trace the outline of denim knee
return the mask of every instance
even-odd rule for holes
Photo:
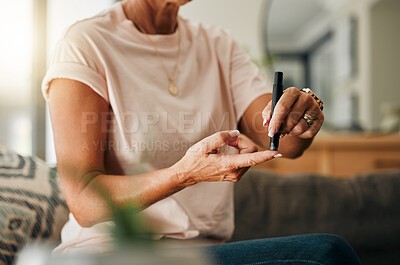
[[[330,264],[334,265],[339,264],[361,264],[361,262],[353,249],[347,241],[342,237],[337,235],[329,234],[311,234],[309,239],[315,247],[315,250],[319,252],[318,255],[325,264]]]

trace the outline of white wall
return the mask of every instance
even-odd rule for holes
[[[372,50],[371,41],[374,37],[371,30],[372,25],[371,18],[371,7],[382,0],[348,0],[344,6],[336,13],[335,21],[339,23],[342,19],[353,15],[357,20],[357,72],[355,77],[351,81],[346,84],[337,86],[334,92],[335,94],[346,93],[351,91],[358,95],[359,105],[359,109],[358,107],[360,125],[367,130],[372,130],[377,128],[378,124],[376,120],[376,114],[380,110],[375,108],[373,102],[376,102],[376,100],[371,82],[372,64]],[[387,52],[394,53],[399,52],[395,49]],[[388,0],[391,1],[399,1],[397,0]]]
[[[371,98],[369,111],[373,129],[381,125],[383,118],[382,107],[386,106],[397,109],[397,114],[400,107],[400,84],[399,80],[400,68],[400,0],[383,0],[371,6],[371,72],[370,76],[371,84]]]
[[[114,2],[114,0],[70,0],[66,1],[58,0],[47,0],[47,14],[48,12],[47,19],[48,20],[47,27],[47,32],[48,52],[51,53],[55,45],[60,38],[67,27],[79,20],[93,16],[110,7]]]
[[[0,142],[7,145],[11,149],[21,154],[28,155],[32,155],[32,130],[33,126],[32,121],[33,116],[32,111],[32,69],[33,53],[32,49],[33,37],[32,23],[33,19],[33,8],[32,1],[28,0],[22,0],[20,1],[2,1],[0,11]]]
[[[252,58],[259,59],[263,58],[262,29],[261,25],[267,0],[194,0],[181,8],[180,13],[182,16],[196,22],[202,22],[207,24],[218,25],[230,31],[241,46],[247,50]]]

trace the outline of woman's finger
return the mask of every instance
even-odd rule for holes
[[[321,128],[324,121],[324,116],[322,112],[320,111],[319,115],[317,115],[317,118],[313,120],[313,124],[311,126],[310,125],[306,131],[299,135],[297,136],[300,138],[304,139],[308,139],[312,138],[318,133]]]
[[[236,147],[240,150],[240,154],[244,154],[257,152],[258,151],[258,147],[249,139],[244,137],[239,137],[234,141],[237,143]],[[246,168],[242,168],[238,169],[238,175],[237,180],[240,180],[245,173],[251,168],[249,167],[244,167]]]
[[[322,113],[319,108],[317,104],[314,104],[314,100],[312,99],[313,101],[310,108],[306,110],[304,114],[302,114],[300,120],[290,132],[289,135],[296,136],[302,135],[304,133],[309,130],[310,132],[316,129],[319,130],[322,125],[320,118],[321,118]],[[306,114],[310,115],[313,119],[313,124],[309,126],[304,118],[305,114]]]
[[[308,127],[307,123],[305,119],[301,118],[298,122],[291,130],[288,134],[288,135],[293,136],[297,136],[302,134],[307,131]]]
[[[296,88],[295,87],[291,87],[291,88],[286,89],[282,96],[278,102],[275,107],[274,112],[269,125],[269,131],[268,135],[271,137],[275,135],[278,131],[281,125],[290,111],[292,107],[298,99],[300,95],[301,92]]]
[[[258,151],[258,147],[249,139],[248,138],[239,136],[239,137],[233,139],[229,141],[228,140],[228,145],[237,148],[240,152],[241,153],[252,153]]]
[[[286,133],[290,133],[295,126],[300,122],[307,110],[313,106],[314,100],[308,95],[304,93],[300,95],[298,99],[292,107],[284,122],[283,123],[282,127],[282,131]]]
[[[244,168],[254,166],[261,163],[268,161],[274,158],[274,156],[278,155],[280,153],[276,151],[271,151],[267,150],[269,151],[264,151],[252,153],[239,154],[231,155],[227,155],[223,158],[229,160],[227,164],[233,165],[237,168]]]
[[[192,148],[188,149],[196,152],[209,153],[214,153],[216,149],[217,149],[226,145],[231,141],[238,137],[241,133],[237,130],[234,130],[230,131],[223,131],[215,133],[212,135],[205,138],[191,147]]]
[[[263,125],[264,127],[268,127],[270,122],[271,116],[272,101],[271,100],[263,110],[262,114],[263,120]]]

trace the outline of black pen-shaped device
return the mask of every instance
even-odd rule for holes
[[[275,78],[273,87],[272,104],[272,108],[271,117],[273,116],[276,104],[277,104],[283,93],[283,73],[281,72],[275,72]],[[278,151],[280,135],[281,135],[281,127],[278,132],[272,137],[270,137],[270,150],[273,151]]]

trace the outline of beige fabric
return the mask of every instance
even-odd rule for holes
[[[258,75],[258,70],[228,32],[216,27],[192,23],[180,17],[179,24],[182,42],[182,54],[176,77],[176,84],[179,91],[176,97],[170,95],[168,91],[168,78],[147,38],[135,28],[131,21],[125,17],[121,4],[119,3],[104,13],[71,26],[57,47],[42,86],[44,97],[48,100],[48,89],[50,81],[56,78],[67,78],[79,81],[89,86],[110,104],[112,110],[109,132],[109,145],[106,154],[106,167],[109,174],[126,174],[133,175],[168,167],[177,162],[191,145],[217,131],[237,128],[237,124],[246,109],[254,99],[265,93],[270,93],[270,88]],[[212,236],[222,239],[228,239],[232,234],[234,227],[233,204],[233,183],[201,183],[173,195],[151,206],[141,213],[156,225],[156,232],[161,236],[173,238],[186,239],[200,236]],[[72,218],[64,228],[62,240],[64,246],[69,246],[87,241],[88,245],[92,244],[90,233],[107,237],[106,233],[100,232],[101,223],[90,231],[82,227]],[[178,31],[170,35],[150,35],[158,47],[166,65],[171,72],[175,64],[178,51]]]

